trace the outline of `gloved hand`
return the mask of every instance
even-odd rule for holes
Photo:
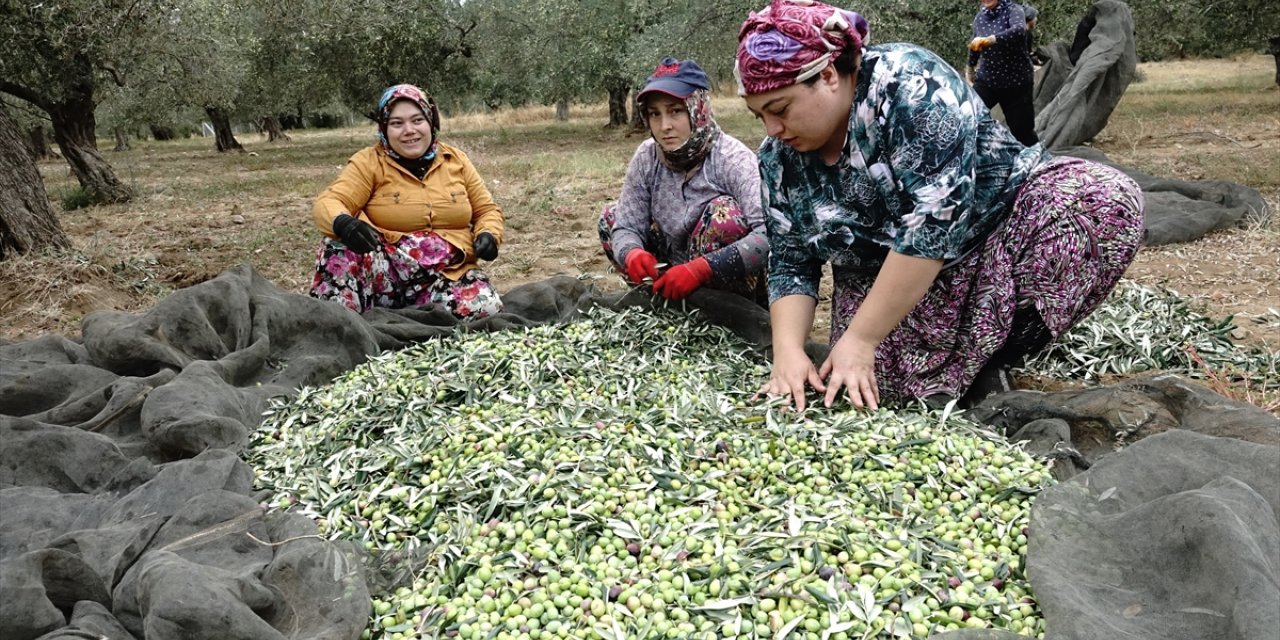
[[[476,256],[482,259],[489,261],[496,259],[499,253],[497,242],[491,234],[487,232],[481,232],[475,236],[473,243]]]
[[[653,285],[654,291],[669,300],[681,300],[689,295],[712,278],[712,270],[708,261],[703,257],[699,257],[687,263],[678,265],[667,270]]]
[[[626,255],[625,264],[628,277],[634,284],[641,284],[644,278],[658,279],[657,258],[644,249],[633,249]]]
[[[383,244],[383,239],[380,233],[369,224],[346,213],[338,214],[332,224],[333,231],[347,247],[356,253],[362,255],[372,252]]]
[[[987,36],[985,37],[977,37],[971,40],[969,44],[969,50],[979,52],[989,47],[995,45],[997,41],[995,36]]]

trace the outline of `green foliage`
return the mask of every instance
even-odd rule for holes
[[[51,194],[60,201],[64,211],[70,211],[94,205],[95,203],[91,194],[83,188],[79,186],[67,186]]]
[[[1187,298],[1165,289],[1150,288],[1123,280],[1105,302],[1096,310],[1027,364],[1027,369],[1036,374],[1062,378],[1097,380],[1107,375],[1130,375],[1150,371],[1170,371],[1194,377],[1204,377],[1208,372],[1223,371],[1256,376],[1263,380],[1263,388],[1280,388],[1280,351],[1269,351],[1263,347],[1233,344],[1232,333],[1237,329],[1233,318],[1212,319],[1195,310]]]
[[[271,505],[313,517],[327,536],[364,547],[373,602],[371,640],[454,637],[474,640],[572,637],[619,640],[634,638],[923,638],[963,623],[1038,636],[1044,631],[1025,575],[1026,527],[1035,494],[1053,482],[1046,467],[996,435],[953,416],[904,408],[900,411],[815,410],[801,415],[750,401],[767,364],[727,331],[673,310],[616,312],[596,307],[577,322],[507,333],[467,332],[376,357],[329,384],[272,404],[248,451]]]
[[[730,82],[737,31],[745,15],[766,5],[769,0],[705,0],[695,3],[660,0],[429,0],[415,3],[373,0],[334,3],[323,0],[152,0],[66,0],[38,3],[4,0],[0,5],[0,89],[33,102],[56,102],[88,90],[103,107],[101,117],[107,126],[192,126],[206,107],[216,107],[242,120],[289,113],[295,116],[346,109],[367,114],[383,88],[402,81],[421,85],[436,96],[447,111],[569,101],[599,101],[606,92],[636,88],[662,56],[694,58],[722,85]],[[1133,0],[1139,55],[1144,61],[1171,56],[1228,54],[1243,48],[1261,49],[1267,37],[1280,33],[1280,15],[1267,0]],[[864,13],[870,21],[872,43],[909,41],[931,49],[960,66],[978,5],[971,0],[866,0],[859,3],[837,3]],[[1040,11],[1036,42],[1071,39],[1090,3],[1082,0],[1031,0]]]
[[[71,0],[37,3],[4,0],[0,7],[0,51],[0,89],[42,106],[92,94],[94,86],[106,80],[119,84],[125,82],[132,66],[152,54],[152,46],[164,23],[171,19],[177,10],[175,3],[169,0],[142,0],[127,3],[110,0]]]
[[[332,82],[337,98],[351,110],[365,114],[371,113],[379,94],[387,87],[397,83],[412,83],[442,97],[455,97],[466,94],[475,70],[469,62],[478,46],[473,37],[475,25],[463,3],[450,0],[433,0],[415,3],[392,2],[384,0],[364,0],[356,2],[316,5],[310,29],[304,33],[310,55],[316,56],[316,77]]]

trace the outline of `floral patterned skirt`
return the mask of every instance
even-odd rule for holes
[[[983,245],[942,271],[922,300],[877,348],[876,373],[882,401],[896,403],[938,394],[960,397],[981,369],[1021,327],[1012,326],[1016,311],[1033,309],[1055,339],[1093,311],[1110,293],[1137,253],[1143,237],[1143,201],[1140,187],[1119,171],[1097,163],[1066,157],[1053,159],[1031,176],[1019,193],[1010,216],[990,236]],[[873,284],[875,274],[838,274],[834,282],[831,343],[838,341]],[[1019,317],[1035,316],[1024,311]]]
[[[434,304],[445,307],[456,317],[469,320],[487,317],[502,311],[502,301],[485,273],[479,269],[471,269],[455,281],[445,277],[441,271],[463,259],[461,251],[434,233],[425,231],[405,235],[395,243],[384,243],[380,249],[361,256],[347,248],[341,241],[326,238],[317,252],[316,270],[310,293],[315,298],[336,301],[360,314],[374,307],[393,309]]]
[[[656,224],[651,225],[644,239],[643,247],[657,258],[660,263],[680,264],[701,256],[705,256],[734,243],[751,233],[752,227],[734,198],[726,195],[717,197],[710,201],[693,227],[689,238],[687,255],[678,255],[670,249],[672,244]],[[767,295],[764,275],[754,276],[748,275],[740,279],[724,280],[716,276],[707,287],[733,292],[753,300],[767,307]],[[612,204],[604,208],[598,221],[598,231],[604,253],[619,273],[625,273],[625,266],[615,262],[612,244],[612,231],[617,219]]]

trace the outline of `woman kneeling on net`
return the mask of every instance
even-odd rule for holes
[[[844,387],[856,407],[923,399],[932,404],[958,397],[967,406],[989,393],[1008,389],[1008,371],[1093,311],[1110,292],[1136,254],[1143,235],[1142,195],[1136,184],[1113,168],[1072,158],[1053,158],[1039,144],[1027,148],[996,122],[955,69],[933,53],[908,43],[864,47],[869,27],[861,15],[817,2],[775,0],[769,8],[751,15],[740,30],[736,69],[747,105],[763,121],[768,135],[759,152],[771,251],[768,279],[774,355],[773,373],[760,392],[783,395],[803,410],[806,384],[823,393],[828,407]],[[831,262],[834,282],[829,356],[818,369],[802,349],[812,326],[822,265]]]
[[[439,141],[440,117],[434,100],[416,86],[403,84],[388,88],[380,98],[376,112],[379,142],[353,155],[337,179],[318,196],[313,209],[314,222],[326,238],[319,251],[311,293],[316,298],[334,300],[361,314],[374,307],[395,308],[438,304],[460,319],[479,319],[502,311],[502,302],[485,273],[478,268],[477,259],[495,260],[503,235],[505,218],[467,156],[461,150]]]
[[[760,180],[755,156],[743,143],[720,130],[711,112],[708,77],[695,62],[667,58],[656,68],[637,97],[652,138],[641,143],[628,166],[619,202],[604,209],[598,224],[605,255],[635,284],[651,281],[655,292],[671,300],[681,300],[703,285],[731,291],[764,304],[763,274],[769,252],[760,200]],[[672,265],[659,275],[659,263]]]

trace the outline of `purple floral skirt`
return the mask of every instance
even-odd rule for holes
[[[1016,328],[1011,326],[1016,310],[1034,308],[1053,337],[1061,335],[1094,310],[1106,298],[1134,258],[1143,239],[1143,200],[1141,190],[1132,180],[1113,168],[1084,160],[1063,157],[1053,159],[1035,173],[1021,189],[1009,218],[991,234],[987,241],[957,263],[943,270],[925,296],[877,348],[876,371],[882,401],[896,403],[943,393],[958,398]],[[831,345],[840,338],[873,284],[875,274],[842,274],[834,280]]]
[[[435,304],[442,306],[461,319],[479,319],[502,311],[502,301],[485,273],[473,268],[454,281],[446,277],[441,272],[462,259],[462,252],[434,233],[425,231],[405,235],[395,243],[384,243],[380,249],[364,255],[353,252],[340,241],[326,238],[317,252],[316,270],[310,293],[315,298],[336,301],[359,313],[376,307],[392,309]]]

